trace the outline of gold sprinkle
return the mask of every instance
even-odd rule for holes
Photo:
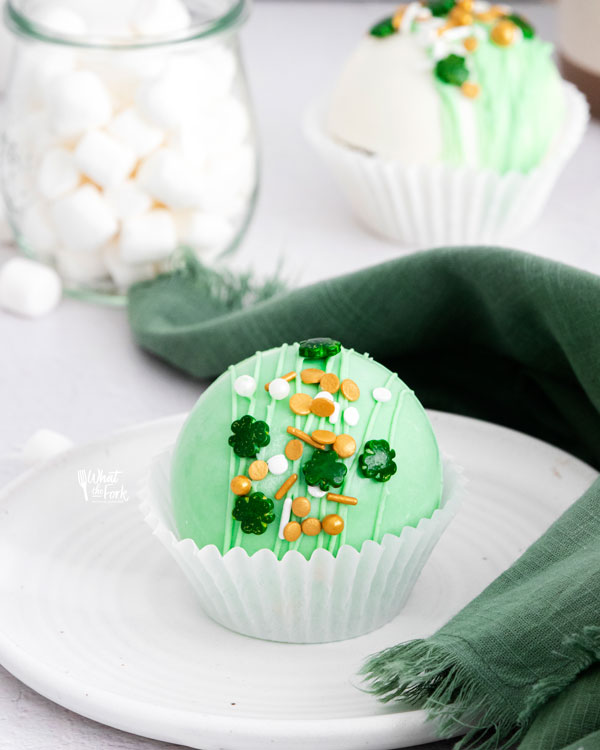
[[[353,455],[356,450],[356,442],[354,438],[347,434],[341,434],[336,436],[333,446],[334,451],[342,458],[347,458]]]
[[[313,399],[309,394],[301,393],[296,393],[290,397],[289,404],[291,410],[296,414],[303,416],[310,414]]]
[[[248,473],[251,479],[255,481],[259,481],[263,479],[267,476],[268,472],[268,465],[265,461],[261,460],[254,460],[250,465],[248,469]]]
[[[404,14],[406,9],[406,5],[401,5],[395,12],[392,18],[392,27],[397,31],[399,30],[401,25]]]
[[[480,92],[480,88],[478,84],[472,82],[466,81],[461,86],[461,91],[466,98],[474,99],[478,97]]]
[[[500,20],[494,27],[491,32],[490,37],[494,43],[500,46],[509,46],[514,42],[517,26],[512,22],[508,20]]]
[[[305,535],[310,536],[316,536],[321,530],[321,522],[316,518],[312,517],[304,520],[301,525],[302,531]]]
[[[350,505],[358,505],[358,499],[353,497],[338,494],[334,493],[327,493],[327,500],[343,504]]]
[[[333,373],[326,373],[322,378],[320,382],[320,386],[322,390],[333,394],[337,393],[340,387],[340,382],[338,376]]]
[[[293,473],[281,486],[275,495],[275,499],[281,500],[298,479],[298,474]]]
[[[337,514],[330,514],[323,518],[322,523],[323,531],[332,536],[338,535],[343,531],[344,527],[344,522],[342,518]]]
[[[449,15],[449,19],[452,24],[456,26],[468,26],[473,24],[473,15],[461,5],[457,5],[451,10]]]
[[[323,397],[320,397],[313,400],[311,405],[311,409],[312,413],[320,417],[328,417],[332,415],[335,410],[335,406],[333,402],[328,399]]]
[[[341,383],[341,390],[342,394],[348,401],[353,402],[357,400],[360,396],[360,390],[357,384],[353,380],[349,379],[344,379]]]
[[[325,373],[322,369],[314,368],[307,368],[301,371],[301,381],[305,384],[316,384],[320,382],[322,377]]]
[[[233,493],[238,496],[246,496],[250,491],[252,487],[251,482],[249,478],[243,475],[240,475],[235,477],[231,480],[230,487]]]
[[[302,532],[301,525],[296,521],[288,522],[284,528],[283,533],[284,539],[289,542],[293,542],[297,540],[300,536]]]
[[[324,446],[323,446],[312,439],[309,435],[305,433],[301,430],[292,426],[288,426],[287,432],[295,437],[312,446],[321,450],[324,450]]]
[[[291,461],[295,461],[301,458],[303,454],[303,445],[301,441],[297,439],[291,439],[287,444],[285,450],[285,454],[287,458]]]
[[[325,445],[331,445],[336,441],[336,435],[333,431],[317,429],[312,432],[312,438],[320,444]]]
[[[284,375],[280,378],[288,382],[295,380],[296,376],[296,371],[292,371]],[[265,391],[269,390],[270,383],[266,383],[264,387]]]
[[[292,513],[298,517],[303,518],[309,514],[311,509],[311,505],[310,501],[307,497],[301,496],[294,499],[292,503]]]
[[[476,37],[471,36],[466,38],[463,43],[465,48],[468,52],[473,52],[477,49],[478,45],[478,41]]]

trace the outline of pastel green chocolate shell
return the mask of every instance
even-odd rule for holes
[[[298,344],[261,352],[228,369],[200,398],[181,431],[174,452],[171,481],[174,515],[181,539],[192,538],[199,548],[214,544],[223,554],[233,547],[242,546],[250,555],[264,548],[272,550],[279,559],[290,549],[297,550],[309,559],[315,549],[323,547],[335,555],[342,544],[350,545],[358,550],[366,540],[381,541],[385,534],[399,534],[405,526],[416,526],[420,519],[431,516],[440,503],[442,480],[440,457],[436,439],[427,416],[416,396],[396,375],[369,357],[344,348],[337,354],[326,359],[312,360],[300,357]],[[317,449],[305,443],[302,458],[288,462],[288,469],[281,475],[268,474],[264,480],[252,482],[252,493],[260,492],[273,501],[275,518],[262,534],[244,533],[232,514],[237,500],[230,488],[232,477],[248,474],[248,467],[255,458],[238,457],[228,442],[233,422],[248,414],[269,424],[270,443],[258,450],[257,457],[266,461],[278,454],[284,454],[286,445],[294,437],[287,432],[288,425],[310,434],[317,429],[349,434],[356,440],[357,450],[349,459],[339,459],[347,468],[343,485],[330,491],[358,498],[358,505],[345,505],[309,495],[303,468]],[[292,413],[288,400],[295,392],[305,392],[314,397],[320,390],[319,386],[302,384],[300,372],[309,366],[337,374],[340,380],[351,379],[360,387],[360,398],[350,404],[339,390],[333,397],[340,406],[340,416],[336,424],[315,415],[301,416]],[[291,497],[308,496],[312,506],[309,516],[321,520],[329,514],[338,514],[345,521],[342,534],[333,537],[322,531],[316,536],[301,535],[296,542],[288,542],[278,537],[284,501],[274,499],[277,491],[291,473],[298,473],[298,479],[287,495]],[[385,482],[367,477],[358,467],[365,443],[371,440],[385,440],[395,453],[396,471]],[[291,371],[298,374],[291,384],[289,397],[276,401],[264,388],[265,384]],[[251,375],[258,385],[251,399],[238,395],[233,386],[240,375]],[[344,421],[344,409],[354,406],[361,417],[354,427]],[[383,387],[391,391],[391,400],[375,401],[372,390]]]

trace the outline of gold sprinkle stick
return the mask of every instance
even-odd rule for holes
[[[275,499],[281,500],[291,488],[298,479],[298,473],[293,473],[281,486],[275,495]]]
[[[357,505],[358,499],[353,497],[332,493],[327,493],[327,500],[347,505]]]
[[[292,426],[288,426],[287,432],[310,445],[321,450],[325,450],[325,446],[318,443],[310,436],[301,430]]]

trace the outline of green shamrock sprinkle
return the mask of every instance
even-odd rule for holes
[[[245,415],[245,416],[233,422],[231,426],[232,434],[229,438],[228,442],[238,457],[255,457],[260,449],[270,443],[269,428],[268,424],[263,421],[257,421],[252,415]]]
[[[469,74],[464,57],[455,54],[451,54],[446,57],[438,61],[435,68],[435,73],[438,79],[445,83],[457,86],[461,86],[468,78]]]
[[[341,343],[328,337],[314,338],[302,341],[299,345],[299,355],[305,358],[316,359],[324,359],[338,354],[341,350]]]
[[[347,467],[342,463],[336,460],[338,455],[333,451],[320,450],[316,449],[311,458],[302,468],[307,484],[311,486],[316,486],[326,492],[332,487],[339,488],[344,481],[347,471]]]
[[[369,33],[372,37],[383,38],[389,36],[397,32],[392,23],[392,17],[388,17],[375,24],[370,30]]]
[[[520,28],[522,32],[525,39],[532,39],[535,35],[535,31],[533,26],[523,17],[517,14],[511,14],[507,16],[507,19],[511,21]]]
[[[260,535],[265,532],[269,524],[273,522],[275,518],[273,511],[274,505],[273,501],[260,492],[254,492],[247,497],[237,497],[232,514],[234,519],[241,522],[241,528],[244,533]]]
[[[390,447],[389,443],[385,440],[380,440],[370,440],[365,444],[363,452],[359,458],[359,468],[364,476],[379,482],[386,482],[397,472],[397,466],[394,460],[396,453]]]
[[[453,9],[456,4],[456,0],[429,0],[426,4],[433,16],[445,16]]]

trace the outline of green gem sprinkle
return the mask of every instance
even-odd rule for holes
[[[388,17],[375,24],[370,30],[369,33],[372,37],[383,38],[389,36],[397,32],[392,23],[392,17]]]
[[[512,14],[505,17],[511,21],[517,26],[521,29],[524,38],[529,39],[534,38],[535,34],[535,30],[533,26],[523,17],[517,14]]]
[[[386,482],[397,472],[397,466],[394,460],[396,453],[390,447],[389,443],[385,440],[380,440],[370,440],[365,444],[363,452],[359,458],[359,468],[364,476],[379,482]]]
[[[456,5],[456,0],[429,0],[426,4],[433,16],[437,16],[438,17],[447,15]]]
[[[234,452],[240,457],[255,458],[260,448],[264,447],[270,443],[269,427],[267,423],[263,421],[257,421],[252,415],[246,415],[231,424],[231,429],[233,433],[228,440],[229,445],[233,447]]]
[[[337,488],[341,486],[345,478],[347,471],[347,467],[341,462],[336,460],[338,455],[333,451],[320,450],[316,449],[311,458],[302,468],[306,482],[311,486],[316,486],[326,492],[332,487]]]
[[[455,54],[451,54],[446,57],[438,61],[435,68],[435,73],[438,79],[445,83],[456,86],[460,86],[468,79],[469,75],[464,57]]]
[[[323,338],[314,338],[302,341],[299,345],[299,355],[305,358],[316,359],[324,359],[338,354],[341,350],[341,342],[325,337]]]
[[[244,533],[260,535],[265,532],[269,524],[273,522],[275,518],[273,511],[274,505],[273,501],[260,492],[254,492],[247,497],[237,497],[232,513],[234,519],[241,522],[241,528]]]

